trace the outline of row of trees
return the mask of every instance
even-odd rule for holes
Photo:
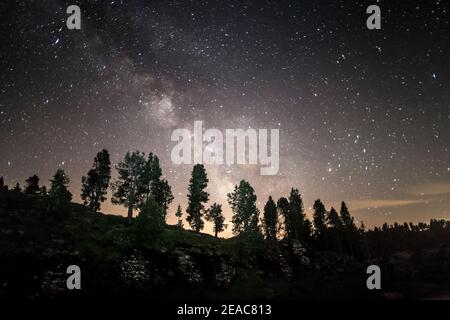
[[[325,248],[352,253],[354,251],[353,244],[358,234],[358,230],[344,202],[342,202],[339,215],[333,207],[328,212],[320,200],[316,200],[312,222],[306,217],[303,201],[298,189],[292,188],[288,197],[282,197],[276,201],[270,196],[265,204],[262,217],[257,206],[257,197],[255,191],[249,182],[243,180],[227,195],[228,203],[232,210],[232,231],[235,236],[263,238],[274,241],[278,239],[297,240],[303,242],[314,242]],[[117,164],[117,178],[111,184],[111,164],[109,152],[104,149],[97,154],[91,169],[82,177],[81,198],[85,206],[94,211],[99,211],[110,186],[112,190],[112,203],[125,206],[128,211],[128,220],[132,221],[134,210],[139,209],[140,213],[162,215],[160,221],[166,221],[168,207],[174,198],[169,184],[163,177],[158,157],[150,152],[147,157],[140,151],[128,152],[122,161]],[[203,230],[205,220],[212,222],[215,236],[227,228],[221,204],[214,203],[207,208],[210,194],[206,191],[209,181],[205,167],[201,164],[197,164],[193,168],[188,188],[188,201],[186,221],[195,233]],[[54,208],[60,208],[71,201],[72,196],[67,187],[70,181],[68,177],[62,169],[58,169],[52,179],[48,195]],[[39,178],[35,175],[26,180],[27,185],[24,192],[28,194],[47,194],[45,187],[39,187]],[[183,211],[179,204],[176,213],[179,227],[183,229]],[[4,187],[3,179],[0,179],[0,187]],[[155,206],[161,208],[156,211]]]

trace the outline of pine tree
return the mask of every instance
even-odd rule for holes
[[[328,215],[327,220],[330,227],[338,229],[341,229],[343,226],[342,222],[336,210],[332,207],[328,213]]]
[[[72,194],[70,192],[67,187],[70,182],[69,178],[66,174],[63,169],[58,169],[53,177],[50,181],[51,185],[48,196],[50,201],[50,208],[53,210],[58,210],[63,209],[70,204],[72,198]]]
[[[340,214],[340,218],[344,227],[349,229],[353,229],[356,230],[357,228],[354,222],[354,218],[352,217],[351,216],[347,207],[344,201],[342,201],[341,205]]]
[[[316,238],[320,244],[324,247],[328,246],[327,245],[327,239],[326,235],[327,231],[327,227],[326,222],[327,212],[324,205],[323,204],[319,198],[318,200],[316,200],[313,206],[314,213],[313,214],[313,222],[315,230],[315,234]]]
[[[138,241],[148,241],[157,239],[158,237],[164,230],[165,221],[164,220],[164,214],[162,209],[154,199],[151,195],[146,202],[141,208],[140,212],[137,217],[135,223],[136,237]]]
[[[206,215],[206,219],[211,222],[213,222],[213,228],[215,235],[216,239],[218,237],[218,233],[219,233],[225,230],[227,226],[228,225],[224,224],[225,219],[223,215],[222,214],[222,206],[216,203],[215,203],[207,210]]]
[[[202,164],[196,164],[193,168],[192,174],[189,185],[188,192],[188,206],[187,210],[188,215],[186,219],[194,231],[198,232],[204,228],[203,216],[205,212],[204,204],[209,200],[209,195],[204,189],[206,188],[209,181],[207,177],[206,170]]]
[[[38,194],[39,192],[39,178],[37,175],[33,175],[26,180],[27,185],[25,189],[25,193],[28,194]]]
[[[278,216],[277,207],[274,201],[270,195],[269,198],[264,208],[263,217],[263,224],[264,232],[266,239],[271,240],[276,240],[277,234],[278,220]]]
[[[298,189],[292,188],[290,193],[289,200],[289,210],[290,232],[292,239],[302,241],[306,241],[309,239],[311,232],[311,222],[305,217],[303,201]]]
[[[118,174],[117,180],[113,183],[112,188],[113,190],[112,203],[115,204],[123,205],[128,208],[128,212],[127,216],[130,224],[131,223],[134,209],[138,209],[140,205],[142,205],[143,192],[144,188],[143,187],[145,168],[146,162],[144,156],[146,155],[136,150],[135,152],[126,154],[123,161],[120,162],[116,167]]]
[[[283,217],[283,224],[284,238],[287,239],[291,239],[292,237],[292,226],[290,214],[290,207],[289,202],[285,197],[281,197],[277,202],[277,208],[279,216]]]
[[[155,199],[155,200],[160,206],[163,210],[164,215],[165,219],[167,215],[167,211],[170,204],[173,200],[174,198],[172,193],[171,188],[167,181],[168,180],[162,179],[153,184],[153,191],[152,193]]]
[[[354,222],[354,218],[350,215],[350,213],[344,201],[343,200],[341,204],[340,215],[340,219],[342,223],[343,235],[343,242],[344,249],[351,255],[355,255],[357,246],[359,239],[358,231]],[[385,227],[383,224],[383,228]]]
[[[159,159],[157,156],[152,153],[149,153],[147,161],[144,167],[144,171],[142,177],[141,192],[145,195],[141,201],[145,201],[151,196],[153,196],[155,200],[160,206],[163,210],[165,218],[166,217],[168,208],[170,204],[174,198],[168,181],[162,178],[162,170],[160,166]]]
[[[232,222],[233,224],[233,234],[237,236],[242,236],[254,238],[258,238],[261,236],[260,232],[260,228],[258,224],[259,220],[259,210],[256,205],[257,197],[253,188],[247,181],[241,179],[239,186],[235,185],[233,193],[228,193],[228,202],[233,212]]]
[[[144,204],[150,196],[154,196],[153,193],[155,185],[162,177],[162,170],[161,170],[158,157],[152,153],[149,153],[147,160],[144,166],[144,170],[142,174],[142,183],[140,192],[144,193],[144,197],[142,200]]]
[[[81,198],[86,206],[90,209],[96,212],[100,210],[101,202],[105,201],[108,187],[111,177],[111,165],[109,153],[106,149],[104,149],[96,155],[93,166],[88,172],[87,176],[82,177],[82,187]]]
[[[328,213],[327,219],[330,229],[329,229],[331,237],[333,240],[333,246],[334,244],[336,250],[340,253],[342,252],[342,247],[341,234],[343,234],[343,226],[338,214],[336,210],[332,207]]]
[[[177,208],[177,211],[176,211],[175,215],[178,219],[178,221],[177,226],[180,228],[178,229],[183,229],[183,222],[182,218],[183,214],[182,209],[180,203]]]

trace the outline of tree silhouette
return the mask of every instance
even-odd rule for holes
[[[136,219],[135,227],[136,233],[136,237],[138,241],[144,241],[155,240],[164,230],[164,214],[162,209],[151,195],[146,202],[141,208],[140,212]]]
[[[180,203],[177,208],[177,211],[176,211],[175,215],[178,219],[178,221],[177,226],[180,228],[178,229],[183,229],[183,222],[182,218],[183,214],[182,209]]]
[[[225,219],[223,215],[222,214],[222,205],[220,205],[216,203],[215,203],[207,210],[206,215],[206,219],[211,222],[213,222],[213,228],[215,235],[216,239],[218,237],[218,233],[219,233],[225,230],[227,226],[228,225],[224,224]]]
[[[354,222],[354,218],[351,216],[347,206],[343,200],[341,204],[340,215],[340,219],[342,224],[343,234],[343,246],[346,252],[347,252],[351,255],[354,255],[356,249],[359,236],[357,228]]]
[[[290,229],[289,233],[292,239],[302,241],[308,241],[311,233],[311,222],[305,217],[303,201],[298,189],[292,188],[290,193],[289,200],[289,213],[288,211],[289,219],[289,227]]]
[[[69,177],[66,174],[63,169],[58,169],[53,177],[50,181],[51,185],[48,196],[49,196],[50,204],[51,209],[56,210],[62,209],[69,205],[73,196],[67,188],[70,181]]]
[[[242,236],[255,238],[260,236],[260,231],[258,223],[259,221],[259,210],[256,205],[257,197],[253,188],[247,181],[241,179],[239,186],[235,185],[233,192],[227,194],[229,204],[233,212],[232,222],[233,224],[233,234],[237,236]]]
[[[160,206],[163,210],[164,216],[166,219],[168,207],[172,201],[173,201],[174,197],[172,193],[171,188],[167,181],[168,180],[162,179],[156,183],[154,184],[153,195],[155,199],[155,200]]]
[[[321,245],[324,249],[327,245],[327,235],[326,237],[327,229],[326,220],[327,212],[324,205],[323,204],[319,198],[318,200],[316,200],[313,206],[314,213],[313,214],[313,222],[315,230],[315,236],[320,246]]]
[[[112,184],[113,194],[111,201],[115,204],[123,205],[128,208],[128,212],[127,216],[130,224],[133,216],[133,209],[137,209],[142,204],[143,190],[145,190],[143,186],[144,181],[143,176],[145,173],[145,168],[146,162],[144,157],[145,155],[139,151],[131,152],[127,152],[123,160],[116,167],[118,174],[117,180]]]
[[[281,197],[277,202],[277,207],[278,213],[283,219],[283,224],[284,238],[288,239],[292,239],[292,226],[290,214],[290,208],[289,202],[285,197]]]
[[[278,220],[278,216],[277,207],[274,201],[270,195],[264,208],[263,215],[263,228],[266,239],[271,240],[276,240],[277,234]]]
[[[202,218],[205,210],[204,205],[209,199],[209,195],[204,189],[206,188],[209,181],[207,177],[206,170],[202,164],[196,164],[193,168],[192,174],[190,179],[188,191],[188,206],[187,210],[188,215],[186,219],[194,231],[198,232],[204,228],[204,223]]]
[[[18,193],[22,192],[22,190],[19,183],[17,182],[14,188],[13,187],[13,192]]]
[[[332,207],[328,213],[327,219],[329,227],[330,237],[332,239],[333,247],[340,253],[342,253],[342,247],[341,234],[343,234],[343,225],[336,210]]]
[[[81,198],[86,206],[90,209],[96,212],[100,210],[101,202],[105,201],[108,187],[111,177],[111,165],[109,153],[106,149],[102,149],[95,157],[93,166],[88,172],[87,176],[82,176],[82,187]]]
[[[39,186],[39,178],[37,175],[33,175],[26,180],[27,185],[25,188],[25,193],[28,194],[38,194],[39,192],[40,187]]]
[[[149,153],[147,161],[144,167],[144,171],[142,175],[142,182],[141,186],[142,188],[141,192],[146,196],[141,201],[145,201],[151,196],[153,196],[155,200],[163,210],[165,218],[167,215],[167,211],[170,204],[174,198],[170,186],[166,180],[162,178],[162,170],[160,166],[159,159],[157,156],[152,153]]]

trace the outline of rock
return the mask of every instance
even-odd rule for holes
[[[194,284],[199,283],[203,281],[203,277],[199,271],[196,267],[190,255],[187,254],[183,252],[178,251],[178,255],[177,257],[179,270],[181,273],[183,277],[183,279],[189,283]]]
[[[121,261],[120,266],[120,275],[122,280],[126,286],[138,289],[142,289],[145,285],[150,279],[150,274],[148,268],[148,263],[141,255],[137,254],[132,254]]]
[[[220,265],[220,269],[218,273],[216,273],[215,278],[215,282],[218,287],[222,287],[227,288],[229,287],[236,274],[236,270],[233,266],[228,264],[223,261],[221,261]]]

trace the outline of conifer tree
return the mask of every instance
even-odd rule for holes
[[[343,226],[338,214],[336,210],[332,207],[328,213],[327,221],[328,221],[329,228],[330,234],[334,248],[340,253],[342,252],[342,246],[341,235],[343,235]]]
[[[317,240],[322,247],[326,248],[327,244],[327,235],[326,237],[327,229],[326,220],[327,216],[327,212],[324,205],[323,204],[319,198],[318,200],[316,200],[313,206],[314,213],[313,214],[313,222],[315,230],[315,236]]]
[[[101,202],[105,201],[108,187],[111,177],[111,165],[109,153],[106,149],[102,149],[95,157],[93,166],[88,172],[87,176],[82,177],[82,186],[81,199],[84,200],[84,204],[90,209],[96,212],[100,210]]]
[[[142,204],[143,192],[144,188],[143,185],[144,181],[143,176],[145,173],[145,168],[146,162],[143,153],[136,151],[132,153],[128,152],[120,163],[116,167],[118,174],[117,180],[112,185],[113,192],[112,203],[115,204],[124,205],[128,210],[127,216],[130,224],[133,216],[133,210],[139,208]]]
[[[50,209],[55,210],[63,209],[71,203],[72,195],[68,189],[68,185],[70,182],[70,180],[63,169],[58,169],[53,177],[50,181],[51,185],[48,196],[50,201]]]
[[[303,200],[302,199],[298,189],[292,188],[290,193],[289,200],[289,215],[290,227],[291,229],[289,233],[293,239],[301,241],[306,241],[309,239],[311,232],[311,223],[306,217],[304,210]]]
[[[190,179],[188,191],[188,207],[186,211],[188,215],[186,219],[194,231],[198,232],[204,228],[204,223],[203,218],[205,211],[204,203],[205,205],[209,199],[209,194],[205,190],[209,181],[207,177],[206,170],[202,164],[196,164],[193,168],[192,174]]]
[[[215,235],[216,239],[218,237],[218,233],[219,233],[225,230],[227,226],[228,225],[224,224],[225,219],[223,215],[222,214],[222,205],[220,205],[216,203],[215,203],[207,210],[206,215],[206,219],[211,222],[213,222],[213,228]]]
[[[144,171],[142,177],[141,192],[144,196],[141,201],[145,202],[152,195],[154,199],[159,205],[163,210],[165,218],[167,215],[167,211],[170,204],[174,198],[172,193],[171,188],[167,180],[163,179],[162,172],[160,165],[159,158],[155,155],[153,153],[149,153],[148,158],[146,162],[144,167]]]
[[[284,238],[289,239],[293,238],[292,237],[292,226],[290,214],[290,208],[289,202],[285,197],[281,197],[277,202],[277,208],[279,216],[283,218],[283,224]]]
[[[277,234],[278,220],[278,216],[277,207],[274,201],[270,195],[269,198],[264,208],[263,217],[263,224],[264,234],[267,240],[276,240]]]
[[[247,181],[241,179],[239,186],[235,185],[233,193],[228,193],[228,202],[233,212],[232,222],[233,224],[233,234],[237,236],[243,236],[253,238],[259,238],[261,235],[259,223],[259,210],[256,205],[257,197],[253,188]]]
[[[37,175],[33,175],[26,180],[27,185],[25,188],[25,193],[28,194],[38,194],[39,192],[40,187],[39,186],[39,178]]]

